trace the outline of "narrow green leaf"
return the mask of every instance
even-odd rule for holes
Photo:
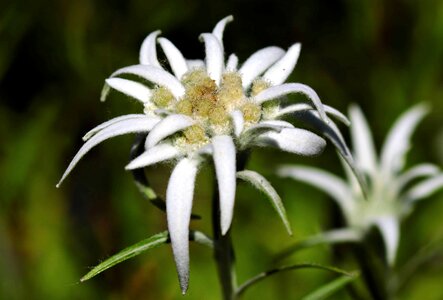
[[[427,245],[422,248],[413,256],[409,259],[406,263],[397,273],[398,278],[396,284],[395,290],[402,290],[414,276],[420,270],[425,269],[427,265],[432,264],[436,261],[443,259],[443,240],[438,240],[440,241],[435,241]]]
[[[256,188],[265,194],[270,201],[273,207],[281,219],[289,235],[292,235],[292,231],[287,217],[286,211],[284,207],[281,199],[274,188],[271,185],[263,176],[256,172],[249,170],[245,170],[237,172],[237,178],[241,179],[251,184]]]
[[[355,229],[351,228],[345,228],[341,229],[337,229],[324,232],[315,235],[302,240],[296,242],[276,255],[274,261],[278,261],[287,257],[293,254],[298,251],[311,247],[318,246],[316,245],[327,244],[350,243],[360,242],[362,235],[362,233]]]
[[[325,299],[335,293],[348,284],[354,280],[357,276],[353,275],[355,276],[342,276],[324,285],[302,298],[302,300],[320,300]]]
[[[283,266],[263,272],[251,278],[238,287],[236,294],[238,296],[242,295],[248,288],[257,283],[270,276],[281,272],[294,270],[301,269],[318,269],[327,271],[351,277],[355,277],[355,274],[332,266],[327,266],[315,263],[301,263],[287,266]]]
[[[107,259],[95,267],[89,272],[84,276],[82,277],[80,281],[83,282],[90,279],[95,276],[109,268],[128,259],[138,255],[148,250],[168,242],[168,231],[163,232],[159,233],[128,247]]]
[[[101,92],[100,101],[103,102],[105,101],[111,89],[111,88],[106,82],[103,87]]]

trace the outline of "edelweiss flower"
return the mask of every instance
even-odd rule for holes
[[[311,184],[328,193],[338,203],[348,227],[353,231],[336,231],[329,235],[339,238],[362,239],[373,225],[379,229],[385,244],[385,253],[387,261],[390,265],[394,264],[400,236],[399,227],[400,220],[410,213],[414,204],[418,201],[430,195],[443,186],[443,175],[435,165],[424,163],[403,172],[405,158],[410,146],[410,138],[415,127],[425,114],[426,110],[424,106],[418,105],[403,114],[394,125],[387,137],[381,152],[380,158],[376,157],[371,133],[364,117],[360,109],[352,106],[350,110],[351,128],[351,136],[355,153],[355,163],[368,180],[369,187],[366,200],[354,176],[345,165],[348,177],[348,182],[320,169],[301,166],[285,166],[279,169],[278,173],[282,176],[289,177]],[[417,183],[412,182],[420,178],[425,179]]]
[[[320,153],[325,145],[324,139],[307,130],[296,128],[290,123],[277,119],[297,111],[315,111],[319,119],[328,120],[326,113],[345,119],[342,114],[330,107],[322,105],[318,96],[310,87],[299,83],[284,83],[294,68],[299,56],[301,44],[295,44],[286,51],[274,46],[261,49],[248,58],[239,69],[237,55],[231,54],[225,63],[222,39],[225,25],[234,19],[230,15],[219,22],[211,33],[202,33],[199,38],[205,43],[206,60],[186,60],[178,49],[166,38],[158,38],[160,30],[149,34],[142,44],[140,52],[140,64],[119,69],[107,79],[102,99],[104,100],[111,87],[141,102],[144,106],[144,113],[125,115],[110,120],[94,128],[84,136],[85,143],[69,165],[58,185],[62,182],[82,157],[93,147],[109,138],[130,133],[146,133],[145,151],[126,166],[127,171],[170,160],[177,162],[169,179],[166,196],[166,207],[169,232],[182,290],[187,290],[189,265],[188,235],[195,180],[199,165],[209,156],[213,157],[219,190],[221,227],[223,235],[229,230],[232,219],[236,186],[236,154],[253,146],[273,146],[285,151],[302,155],[315,155]],[[281,106],[282,99],[288,102],[285,96],[294,93],[302,93],[312,102]],[[171,72],[157,60],[156,45],[158,41],[168,61]],[[141,77],[141,82],[120,78],[125,75]]]

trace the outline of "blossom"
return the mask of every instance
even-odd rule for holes
[[[329,114],[345,121],[346,117],[333,108],[322,104],[316,92],[308,86],[300,83],[284,83],[296,65],[301,47],[299,43],[290,46],[287,50],[274,46],[264,48],[254,53],[239,67],[237,55],[231,54],[226,61],[224,57],[223,34],[226,24],[234,19],[230,15],[217,23],[212,33],[202,33],[199,38],[205,45],[206,60],[187,60],[171,41],[159,36],[161,31],[154,31],[143,41],[140,51],[140,63],[117,70],[106,81],[102,96],[104,101],[111,88],[139,101],[144,107],[143,114],[130,114],[117,117],[97,126],[84,136],[85,143],[75,156],[60,180],[59,185],[88,151],[99,143],[116,136],[132,133],[146,133],[145,151],[126,166],[127,171],[171,160],[175,164],[167,186],[166,201],[167,223],[182,290],[187,289],[189,272],[189,245],[188,236],[195,181],[199,166],[212,156],[218,183],[222,235],[226,234],[232,221],[237,178],[248,177],[254,182],[263,182],[263,178],[256,174],[251,177],[249,173],[237,174],[236,157],[239,153],[255,146],[272,146],[287,152],[309,156],[320,154],[326,143],[324,139],[308,130],[294,127],[291,123],[280,119],[295,112],[313,111],[319,119],[327,121]],[[286,96],[295,93],[303,94],[309,101],[305,103],[292,103]],[[156,42],[160,45],[170,66],[161,65],[157,58]],[[133,80],[134,76],[141,80]]]
[[[368,181],[367,198],[363,193],[353,174],[346,164],[347,181],[325,171],[305,166],[282,166],[278,171],[280,176],[288,177],[308,183],[328,193],[336,202],[340,208],[348,227],[351,231],[342,230],[332,231],[330,236],[347,236],[351,239],[362,239],[367,232],[374,226],[379,229],[385,245],[385,254],[387,262],[392,266],[395,261],[400,235],[400,221],[409,214],[416,203],[430,195],[443,186],[443,174],[435,165],[427,163],[420,164],[404,171],[406,155],[410,147],[411,136],[418,123],[423,117],[428,109],[423,105],[417,105],[400,116],[390,131],[382,148],[380,158],[376,155],[370,129],[360,109],[355,106],[350,107],[351,132],[356,166]]]

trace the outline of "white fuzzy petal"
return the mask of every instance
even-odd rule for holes
[[[284,50],[278,47],[272,46],[259,50],[250,56],[243,64],[239,71],[241,75],[243,88],[248,88],[255,78],[259,76],[284,55]]]
[[[171,68],[176,77],[180,80],[183,74],[185,74],[188,70],[188,66],[186,61],[182,54],[174,44],[167,39],[165,38],[159,38],[158,41],[160,44],[169,62]]]
[[[156,44],[156,40],[157,36],[162,32],[158,30],[158,31],[153,32],[146,37],[141,46],[139,58],[140,64],[147,65],[155,66],[156,67],[161,68],[161,66],[158,61],[157,57]]]
[[[311,105],[306,103],[296,103],[298,104],[293,104],[280,109],[276,114],[275,116],[276,118],[280,118],[285,115],[302,111],[312,110],[316,109]],[[323,107],[326,113],[334,117],[343,123],[348,126],[350,125],[350,121],[348,119],[344,114],[332,107],[327,105],[323,105]]]
[[[289,166],[283,166],[278,169],[277,174],[282,177],[287,177],[307,183],[325,192],[337,202],[345,216],[349,217],[354,209],[354,205],[352,196],[352,192],[348,187],[345,181],[333,174],[319,169],[297,165],[292,166],[288,165]]]
[[[57,185],[58,188],[63,181],[76,165],[81,158],[90,150],[95,146],[104,141],[108,139],[113,137],[130,133],[148,132],[159,122],[159,118],[152,118],[146,117],[143,119],[126,119],[110,125],[97,133],[86,142],[80,149],[74,157]]]
[[[232,15],[229,15],[217,23],[212,32],[213,35],[217,38],[221,45],[223,45],[223,34],[227,23],[232,22],[234,18],[233,17]]]
[[[257,124],[255,124],[247,128],[244,133],[246,135],[253,133],[257,131],[262,131],[264,128],[266,132],[267,131],[272,130],[280,132],[283,127],[289,127],[285,124],[287,123],[275,122],[278,120],[271,120],[267,121],[263,121]]]
[[[166,137],[174,133],[182,130],[188,127],[193,125],[195,122],[191,117],[179,114],[175,114],[166,117],[155,126],[151,131],[147,137],[145,144],[145,148],[148,149],[152,147]]]
[[[402,174],[398,177],[397,182],[398,189],[400,190],[412,181],[420,177],[425,177],[437,175],[440,171],[438,167],[432,164],[426,163],[422,164],[420,164],[414,167],[413,167]]]
[[[349,110],[349,115],[351,119],[351,133],[352,141],[355,157],[356,162],[361,169],[366,172],[370,174],[375,175],[378,164],[375,149],[373,142],[373,138],[369,127],[365,118],[362,112],[359,107],[355,106],[351,106]]]
[[[244,126],[244,119],[242,111],[236,110],[232,112],[231,115],[232,120],[234,129],[234,133],[236,137],[239,137],[243,130]]]
[[[403,201],[410,202],[415,202],[423,199],[431,195],[435,192],[443,187],[443,174],[427,179],[419,183],[413,187],[407,192],[402,197]]]
[[[114,72],[110,77],[114,77],[123,74],[131,74],[139,76],[149,81],[164,87],[168,89],[175,97],[177,99],[182,97],[185,93],[185,89],[181,82],[171,74],[162,69],[153,66],[143,65],[134,65],[132,66],[125,67]]]
[[[280,120],[264,120],[266,121],[261,121],[259,124],[274,126],[277,126],[282,128],[285,127],[290,128],[294,128],[294,125],[286,121]]]
[[[297,104],[292,104],[282,108],[277,112],[275,116],[278,118],[282,117],[288,114],[294,113],[302,111],[312,110],[313,108],[313,106],[306,103],[295,103]]]
[[[270,131],[262,134],[257,139],[262,143],[267,144],[278,147],[280,149],[288,152],[306,156],[311,156],[320,154],[323,150],[326,145],[325,140],[319,136],[307,130],[302,129],[298,128],[284,128],[279,132]]]
[[[269,69],[264,75],[263,78],[268,81],[273,85],[279,85],[285,82],[294,69],[298,60],[300,53],[301,47],[301,43],[296,43],[290,47],[284,56],[271,67]]]
[[[83,141],[87,141],[89,139],[98,132],[107,127],[113,124],[118,123],[125,120],[134,119],[146,119],[146,115],[142,114],[130,114],[126,115],[123,115],[112,119],[100,124],[89,131],[82,137]]]
[[[150,89],[144,85],[140,83],[130,80],[119,78],[109,78],[105,80],[108,85],[112,88],[143,103],[148,102],[152,94]]]
[[[403,168],[406,153],[409,149],[411,136],[419,121],[423,118],[427,111],[426,107],[423,105],[416,105],[400,116],[390,131],[386,139],[381,152],[381,167],[384,175],[394,174]]]
[[[192,208],[195,180],[197,174],[198,162],[187,158],[184,158],[176,165],[169,179],[166,195],[166,205],[168,228],[173,252],[182,292],[185,293],[187,289],[189,280],[189,226]]]
[[[321,120],[319,115],[317,111],[307,111],[296,115],[297,118],[311,125],[317,131],[332,143],[342,159],[345,161],[347,166],[351,169],[350,178],[351,183],[353,188],[355,188],[355,192],[362,196],[367,195],[368,191],[366,181],[359,169],[355,163],[352,155],[343,137],[334,121],[329,119],[327,123]],[[358,179],[358,185],[353,184],[357,182],[353,179]]]
[[[377,227],[380,231],[385,245],[386,258],[389,265],[392,266],[394,265],[399,242],[399,222],[395,217],[391,216],[384,216],[377,218],[374,222]]]
[[[224,59],[223,47],[216,37],[212,34],[208,33],[204,33],[200,35],[200,39],[205,43],[206,63],[206,69],[209,77],[215,81],[217,85],[220,83],[221,75],[223,69]]]
[[[235,54],[231,54],[228,58],[228,60],[226,64],[226,70],[232,72],[233,72],[237,71],[238,62],[238,58]]]
[[[190,70],[194,69],[203,68],[205,67],[205,64],[203,60],[197,59],[191,59],[186,61],[187,63],[188,69]]]
[[[204,146],[197,150],[197,155],[207,155],[211,156],[213,153],[213,149],[211,144],[208,144]]]
[[[127,170],[131,170],[144,167],[174,158],[181,154],[179,150],[175,147],[169,144],[163,143],[165,144],[160,144],[150,148],[140,155],[131,161],[125,168]]]
[[[298,83],[288,83],[277,86],[274,86],[264,90],[254,97],[254,103],[261,104],[267,101],[273,100],[289,94],[298,93],[304,94],[306,96],[310,99],[324,121],[328,120],[327,119],[323,105],[320,100],[319,96],[317,94],[313,89],[306,85]]]
[[[213,157],[218,184],[220,207],[220,213],[222,234],[224,235],[229,230],[232,220],[234,207],[236,187],[236,151],[234,143],[231,137],[226,135],[219,136],[215,136],[212,140],[213,150]]]

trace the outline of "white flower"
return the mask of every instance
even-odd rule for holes
[[[426,113],[424,105],[417,105],[403,114],[393,126],[384,144],[379,159],[376,155],[370,130],[360,109],[354,106],[350,108],[351,134],[354,150],[355,164],[367,178],[369,188],[366,200],[354,176],[345,165],[348,177],[348,182],[327,172],[314,168],[302,166],[284,166],[278,171],[281,176],[290,177],[310,184],[328,193],[339,205],[348,227],[355,230],[362,239],[373,225],[379,229],[385,244],[386,259],[390,265],[394,264],[400,236],[399,223],[412,210],[412,206],[418,201],[428,196],[443,186],[443,175],[435,165],[424,163],[404,171],[405,158],[410,146],[410,138],[416,126]],[[420,178],[424,179],[416,182]]]
[[[222,38],[225,26],[234,17],[228,16],[219,22],[211,33],[202,33],[199,38],[205,43],[206,60],[186,60],[178,49],[166,38],[158,38],[160,30],[149,34],[142,44],[140,52],[140,64],[119,69],[108,78],[102,96],[103,101],[111,88],[140,101],[144,106],[144,113],[120,116],[97,126],[84,136],[85,143],[76,155],[63,175],[58,185],[63,181],[82,157],[93,147],[109,138],[130,133],[146,133],[145,152],[125,166],[127,170],[142,168],[168,160],[174,160],[176,164],[169,180],[166,199],[168,227],[182,290],[187,289],[189,268],[188,237],[195,179],[199,166],[208,156],[213,158],[218,184],[220,204],[222,233],[226,234],[232,221],[236,184],[236,154],[254,146],[273,146],[285,151],[302,155],[318,155],[326,145],[324,139],[305,129],[296,128],[290,123],[279,119],[294,112],[313,111],[323,120],[328,120],[326,113],[346,119],[340,112],[321,103],[315,91],[302,83],[283,83],[293,70],[299,57],[300,44],[293,44],[287,51],[275,46],[263,48],[252,55],[238,68],[238,58],[232,53],[225,62]],[[307,97],[311,103],[289,104],[285,96],[299,92]],[[168,61],[171,72],[157,60],[156,45],[158,41]],[[121,78],[128,75],[140,77],[142,82]]]

